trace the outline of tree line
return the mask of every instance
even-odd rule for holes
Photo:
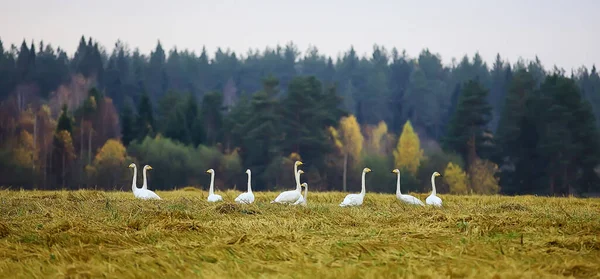
[[[207,185],[206,169],[215,168],[218,187],[230,188],[245,184],[244,168],[252,168],[256,190],[293,186],[292,163],[301,158],[306,164],[306,177],[314,190],[354,190],[360,187],[359,171],[367,164],[374,172],[367,182],[372,190],[386,192],[394,191],[394,176],[382,170],[401,168],[403,189],[421,191],[430,190],[429,177],[433,171],[447,173],[440,187],[442,192],[462,193],[549,194],[584,194],[598,191],[598,119],[600,115],[600,79],[594,65],[568,74],[560,68],[545,69],[540,60],[507,62],[498,55],[490,67],[478,54],[444,65],[440,56],[425,49],[416,57],[410,57],[404,52],[375,45],[371,54],[361,56],[351,47],[339,57],[327,57],[312,46],[302,54],[293,43],[240,54],[220,48],[210,56],[204,47],[200,53],[174,48],[166,52],[160,44],[147,56],[119,41],[110,54],[91,38],[82,37],[73,56],[49,44],[31,42],[5,48],[0,39],[0,185],[41,189],[86,188],[120,189],[131,184],[128,161],[154,166],[150,179],[153,189],[169,189],[191,185]]]

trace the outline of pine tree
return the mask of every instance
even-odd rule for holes
[[[279,102],[275,97],[277,93],[278,80],[271,77],[263,80],[263,90],[254,94],[250,102],[250,110],[249,117],[244,121],[243,128],[238,132],[243,135],[243,148],[242,150],[245,163],[252,167],[253,173],[256,173],[257,181],[258,189],[265,189],[270,183],[269,178],[264,176],[265,171],[274,159],[281,157],[282,152],[281,143],[283,134],[281,127],[281,117],[278,111],[279,107]]]
[[[332,150],[327,140],[326,127],[334,125],[342,114],[338,109],[341,99],[336,95],[335,87],[330,87],[324,92],[321,82],[313,76],[309,77],[296,77],[290,82],[288,94],[282,101],[281,114],[283,118],[282,125],[286,138],[282,147],[285,154],[298,153],[307,162],[309,166],[313,165],[320,169],[324,168],[324,157]]]
[[[501,116],[503,111],[504,101],[508,90],[508,86],[510,82],[511,74],[512,76],[510,65],[505,65],[501,58],[499,54],[498,54],[491,73],[491,88],[489,96],[489,102],[492,106],[492,119],[490,123],[490,128],[493,132],[497,130],[498,122]]]
[[[491,108],[487,101],[488,90],[484,89],[477,80],[471,80],[466,83],[460,96],[456,110],[450,122],[447,135],[443,139],[443,145],[445,149],[452,150],[460,154],[467,163],[467,166],[473,162],[478,156],[487,155],[485,145],[489,138],[489,134],[487,126],[491,118]]]
[[[540,117],[541,134],[538,147],[539,152],[546,163],[544,168],[547,174],[549,193],[554,194],[565,194],[572,193],[578,188],[577,184],[589,186],[591,181],[578,178],[578,173],[586,173],[585,179],[593,179],[597,181],[597,176],[591,175],[593,168],[599,163],[599,146],[597,141],[598,133],[592,111],[588,102],[582,99],[574,80],[555,73],[547,77],[540,86],[541,100],[539,113]]]
[[[124,145],[124,146],[128,146],[136,137],[134,128],[135,122],[135,116],[131,104],[127,101],[123,106],[120,115],[121,131],[122,137],[121,139]]]
[[[154,115],[152,105],[149,97],[144,90],[140,101],[138,111],[138,117],[136,122],[137,132],[137,139],[142,140],[147,136],[154,137],[155,127]]]
[[[540,156],[536,147],[539,139],[537,126],[538,120],[537,106],[539,102],[538,95],[535,91],[536,83],[533,76],[524,68],[515,73],[509,85],[497,131],[498,148],[493,160],[506,167],[501,175],[501,184],[504,185],[503,192],[510,194],[523,193],[531,193],[537,183],[536,178],[543,176],[540,166]]]
[[[223,94],[219,92],[212,92],[204,95],[200,111],[202,121],[202,125],[204,128],[204,133],[206,137],[205,142],[211,145],[213,145],[221,141],[221,135],[223,123]],[[192,113],[191,110],[187,113]]]
[[[56,130],[53,141],[53,171],[57,180],[63,187],[67,187],[67,176],[70,172],[70,164],[75,157],[76,157],[72,139],[73,119],[68,114],[68,109],[67,105],[63,105],[62,112],[58,119]]]
[[[61,131],[67,131],[72,134],[73,126],[73,119],[69,116],[68,111],[68,107],[65,103],[62,108],[61,113],[58,119],[57,124],[56,131],[57,133]]]

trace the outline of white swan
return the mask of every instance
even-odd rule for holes
[[[286,191],[281,193],[277,196],[275,200],[271,201],[271,203],[280,203],[287,204],[296,202],[301,196],[301,187],[299,179],[299,171],[297,170],[298,166],[304,164],[300,161],[296,161],[294,165],[294,174],[296,182],[296,189],[294,190]]]
[[[132,163],[127,167],[135,169],[134,170],[132,185],[132,190],[135,198],[136,197],[137,198],[146,200],[147,199],[161,199],[158,195],[154,193],[154,192],[147,189],[139,188],[138,189],[136,185],[137,177],[137,169],[136,164]],[[152,168],[151,166],[147,165],[143,167],[144,179],[146,182],[146,170],[151,170]]]
[[[251,170],[249,169],[248,168],[246,172],[248,175],[248,186],[247,184],[248,191],[239,195],[235,200],[236,203],[241,203],[250,204],[254,202],[255,198],[251,188]]]
[[[397,174],[397,180],[396,195],[397,199],[405,203],[415,205],[419,205],[424,206],[424,203],[417,198],[411,195],[404,195],[401,193],[400,186],[400,172],[398,169],[394,169],[392,172]]]
[[[372,171],[368,168],[364,168],[362,174],[362,189],[360,193],[361,194],[348,194],[344,199],[342,203],[340,203],[340,207],[354,206],[358,206],[362,205],[366,193],[365,184],[365,174]]]
[[[205,172],[212,174],[211,175],[211,180],[209,190],[209,195],[207,200],[210,202],[216,202],[221,201],[223,200],[221,196],[217,194],[214,194],[214,177],[215,173],[213,169],[210,169]]]
[[[438,207],[441,207],[442,205],[442,200],[438,197],[436,196],[435,177],[439,176],[443,176],[437,172],[434,172],[431,177],[432,191],[431,195],[426,198],[426,204],[431,205]]]
[[[292,205],[301,205],[306,206],[307,204],[307,197],[308,185],[305,181],[305,183],[302,183],[301,186],[304,187],[304,196],[300,196],[300,198]]]
[[[302,188],[304,184],[300,184],[300,175],[305,173],[304,172],[303,170],[298,170],[296,173],[296,180],[298,185],[299,183]],[[300,192],[301,194],[296,202],[299,202],[297,201],[303,199],[302,192]],[[302,189],[301,187],[300,190]]]

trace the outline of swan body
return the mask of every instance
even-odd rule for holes
[[[339,206],[342,207],[355,206],[359,206],[363,204],[364,198],[366,193],[365,184],[365,177],[366,173],[371,172],[371,169],[367,168],[364,168],[362,174],[362,189],[360,193],[358,194],[348,194],[340,204]]]
[[[436,197],[435,177],[439,176],[443,176],[437,172],[434,172],[431,177],[432,188],[432,192],[431,195],[426,198],[426,204],[438,207],[441,207],[442,205],[442,200],[437,195]]]
[[[157,194],[152,191],[147,189],[147,188],[137,188],[136,184],[137,178],[137,168],[135,164],[131,163],[128,168],[133,168],[134,172],[132,184],[132,190],[135,198],[146,200],[149,199],[161,199]],[[143,167],[144,185],[147,187],[146,169],[147,170],[151,170],[152,168],[151,166],[147,165]]]
[[[247,169],[246,173],[248,174],[248,191],[239,195],[235,200],[236,203],[239,203],[250,204],[254,202],[255,198],[251,188],[251,173],[250,169]]]
[[[396,195],[397,199],[407,204],[424,206],[423,202],[417,198],[411,195],[402,194],[400,188],[400,172],[398,169],[394,169],[392,172],[397,174],[397,184]]]
[[[214,194],[214,175],[215,173],[213,169],[210,169],[205,172],[212,174],[211,175],[211,181],[210,185],[209,190],[208,202],[216,202],[221,201],[223,200],[221,196],[222,195]]]
[[[271,203],[277,203],[288,204],[296,202],[302,195],[301,194],[301,186],[299,180],[299,175],[304,172],[301,170],[297,170],[298,166],[304,164],[300,161],[296,161],[294,165],[294,172],[296,183],[296,188],[295,190],[291,190],[280,193]]]

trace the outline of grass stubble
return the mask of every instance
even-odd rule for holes
[[[257,192],[255,205],[238,205],[227,202],[215,204],[206,202],[207,192],[188,188],[183,190],[158,193],[164,200],[156,201],[136,200],[130,192],[74,191],[0,191],[0,278],[7,278],[251,278],[537,278],[600,278],[600,199],[557,198],[526,196],[513,197],[493,196],[460,196],[442,195],[444,208],[406,206],[398,202],[393,195],[367,193],[363,207],[342,209],[338,205],[346,193],[309,193],[307,208],[270,204],[277,192]],[[233,201],[239,191],[220,192],[226,201]],[[414,194],[424,201],[427,194]]]

